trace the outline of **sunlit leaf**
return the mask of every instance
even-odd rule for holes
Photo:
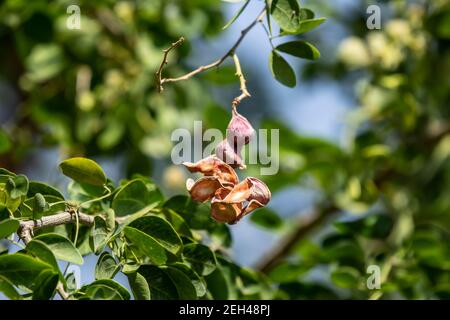
[[[7,237],[16,232],[17,232],[18,229],[20,225],[20,223],[19,221],[15,219],[10,218],[0,222],[0,239],[3,238]]]
[[[46,233],[35,237],[34,239],[40,240],[46,244],[50,248],[57,259],[66,261],[77,264],[83,264],[83,259],[77,248],[74,245],[69,239],[59,234],[53,233]]]
[[[281,29],[291,32],[293,32],[299,28],[300,24],[300,8],[297,0],[272,0],[271,8],[271,12],[272,16],[279,25]]]
[[[161,265],[165,263],[167,259],[167,256],[164,249],[154,238],[139,230],[128,226],[123,229],[123,231],[126,237],[131,243],[134,246],[146,257],[152,261],[155,265]]]
[[[102,169],[97,163],[92,160],[85,158],[78,157],[68,159],[60,163],[60,167],[64,175],[69,177],[78,182],[83,183],[101,186],[106,183],[106,175]]]

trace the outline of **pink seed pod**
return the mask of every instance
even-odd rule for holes
[[[211,214],[213,218],[217,221],[226,223],[230,224],[234,224],[238,221],[242,211],[242,203],[223,203],[222,201],[225,196],[231,191],[230,188],[221,188],[216,191],[215,195],[211,201]]]
[[[201,173],[206,176],[213,176],[224,182],[234,184],[238,183],[238,177],[237,175],[231,166],[227,164],[216,156],[215,155],[211,155],[194,163],[190,162],[184,162],[183,164],[189,171],[193,173],[197,172]]]
[[[271,193],[267,185],[257,178],[249,177],[237,184],[230,190],[229,186],[217,189],[214,196],[211,200],[211,211],[213,218],[218,221],[225,222],[229,224],[235,224],[246,215],[257,209],[267,205],[271,198]]]
[[[265,183],[258,179],[253,177],[248,177],[247,179],[251,182],[252,186],[252,194],[249,200],[255,200],[262,204],[263,205],[265,205],[270,201],[271,197],[271,193],[268,187]]]
[[[240,154],[241,152],[242,146],[234,148],[232,147],[227,139],[224,139],[216,148],[216,156],[224,162],[234,168],[238,167],[238,168],[243,169],[247,168],[246,167],[243,162]]]
[[[227,128],[227,138],[233,146],[240,146],[246,144],[248,144],[251,138],[255,131],[249,122],[245,117],[241,115],[234,109],[232,111],[232,118]]]
[[[210,176],[205,176],[195,181],[192,179],[188,179],[186,182],[186,187],[191,196],[194,201],[204,202],[210,200],[214,196],[218,189],[225,188],[231,188],[232,184],[221,181],[216,177]]]

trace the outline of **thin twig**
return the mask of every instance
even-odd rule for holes
[[[64,286],[60,281],[57,285],[56,289],[58,293],[63,300],[68,300],[70,296],[69,293],[66,292],[64,288]]]
[[[74,240],[73,242],[75,246],[77,245],[79,230],[79,213],[77,209],[75,212],[76,227]]]
[[[156,73],[156,79],[158,88],[158,92],[162,92],[163,91],[163,87],[162,85],[164,81],[163,82],[162,75],[162,71],[164,67],[168,62],[168,55],[170,51],[176,48],[181,45],[184,41],[184,37],[180,37],[176,42],[172,43],[170,47],[164,50],[163,49],[164,54],[163,59]]]
[[[233,53],[233,59],[235,64],[236,70],[236,75],[239,79],[240,85],[241,94],[235,98],[233,99],[232,106],[234,108],[236,108],[239,103],[245,98],[251,96],[247,89],[246,85],[246,81],[242,71],[240,63],[237,55]]]
[[[265,15],[266,9],[264,8],[255,20],[242,30],[240,36],[231,48],[219,59],[207,65],[200,66],[192,71],[182,76],[174,78],[161,78],[162,70],[164,66],[167,62],[167,56],[169,52],[173,49],[173,45],[164,51],[163,60],[160,67],[156,73],[157,77],[156,78],[158,90],[159,92],[163,91],[163,83],[175,82],[179,81],[186,80],[197,74],[221,65],[228,57],[232,57],[240,44],[247,34]]]
[[[268,38],[268,40],[273,51],[274,49],[275,51],[275,47],[272,41],[272,38],[269,31],[262,21],[260,21],[261,25],[263,28]]]

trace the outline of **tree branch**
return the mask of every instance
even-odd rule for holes
[[[164,50],[163,49],[164,54],[163,59],[156,73],[156,83],[157,81],[158,92],[162,92],[163,88],[162,84],[164,83],[164,79],[162,79],[162,72],[164,67],[168,62],[168,55],[170,51],[176,48],[181,45],[184,41],[184,37],[180,37],[176,42],[172,43],[170,47]]]
[[[33,232],[41,228],[54,226],[76,222],[78,218],[80,224],[91,226],[94,224],[94,217],[92,216],[81,213],[78,213],[74,210],[70,210],[63,212],[55,214],[56,215],[45,216],[38,220],[34,220],[20,221],[20,225],[17,233],[19,237],[24,243],[26,245],[32,240]],[[63,284],[59,282],[56,289],[61,298],[65,300],[69,299],[69,294],[65,290]]]
[[[295,246],[299,240],[303,239],[307,235],[324,221],[337,212],[339,209],[334,206],[329,206],[319,211],[315,211],[311,214],[305,217],[305,216],[300,217],[294,228],[294,231],[281,240],[277,247],[270,251],[269,254],[256,264],[255,269],[267,274],[269,272],[282,261],[283,258],[288,255]]]
[[[38,220],[31,220],[21,221],[17,233],[20,239],[26,244],[31,240],[33,235],[33,231],[46,227],[48,227],[71,223],[76,221],[76,211],[66,211],[53,215],[45,216]],[[91,226],[94,222],[94,217],[83,213],[78,213],[79,221],[81,224]]]
[[[157,87],[159,92],[163,91],[163,83],[175,82],[179,81],[186,80],[197,74],[221,65],[227,58],[233,56],[236,50],[249,31],[260,21],[262,20],[266,11],[265,7],[255,20],[244,29],[241,32],[240,36],[232,47],[219,59],[207,65],[200,66],[192,71],[182,76],[174,78],[162,78],[162,71],[164,66],[167,62],[167,56],[170,51],[174,48],[174,44],[170,47],[164,51],[164,55],[163,60],[156,74]]]

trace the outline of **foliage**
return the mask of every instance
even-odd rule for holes
[[[447,1],[437,1],[430,3],[399,1],[387,4],[382,8],[392,15],[391,20],[384,21],[381,30],[368,30],[364,24],[367,5],[363,0],[352,12],[335,13],[334,19],[348,31],[349,36],[342,41],[337,51],[337,59],[322,59],[306,67],[304,74],[306,78],[328,77],[354,86],[359,107],[352,111],[348,120],[346,144],[342,147],[317,139],[299,136],[275,121],[266,121],[265,128],[280,128],[280,174],[266,182],[272,190],[300,183],[311,188],[319,189],[321,193],[317,211],[325,216],[315,237],[302,237],[284,259],[266,269],[272,281],[280,283],[277,298],[315,298],[405,299],[448,298],[450,285],[449,271],[450,247],[448,242],[450,223],[448,194],[449,186],[448,144],[449,140],[448,107],[450,100],[450,53],[448,24],[441,17],[448,16],[450,8]],[[381,271],[381,290],[369,290],[366,284],[372,274],[370,266],[378,266]],[[322,273],[322,282],[314,281],[312,275]]]
[[[59,215],[51,210],[54,206],[63,205],[63,211],[71,211],[75,215],[84,214],[94,217],[90,225],[78,223],[54,226],[48,226],[34,231],[34,237],[17,253],[3,253],[0,257],[0,290],[10,298],[18,299],[49,299],[55,295],[58,282],[62,285],[72,299],[113,299],[128,300],[131,296],[127,289],[113,279],[119,271],[127,276],[134,299],[202,299],[213,298],[218,295],[222,298],[267,298],[270,292],[266,279],[261,274],[241,267],[229,261],[225,253],[231,241],[228,227],[209,218],[209,208],[205,205],[194,202],[185,196],[176,196],[166,200],[152,181],[144,176],[134,176],[129,180],[123,180],[117,186],[110,180],[101,186],[96,179],[85,179],[89,177],[104,176],[103,169],[93,161],[83,158],[72,158],[61,162],[62,172],[73,179],[69,189],[70,200],[54,195],[55,191],[51,186],[33,181],[29,182],[26,177],[8,173],[3,177],[13,180],[19,179],[26,181],[24,193],[9,206],[14,190],[8,190],[5,183],[0,184],[0,190],[5,197],[1,206],[2,214],[0,229],[2,238],[10,238],[19,228],[20,221],[30,218],[28,214],[43,206],[39,201],[32,201],[38,194],[48,207],[41,218],[44,224],[45,218]],[[80,265],[84,263],[82,256],[93,253],[98,256],[95,272],[95,281],[78,289],[68,285],[74,274],[67,274],[60,269],[57,260]],[[34,185],[34,192],[41,191],[29,197],[29,185]],[[208,241],[209,246],[203,245],[203,241]]]
[[[129,175],[136,173],[151,174],[152,160],[167,157],[171,149],[170,135],[175,128],[186,127],[186,119],[198,119],[202,108],[216,104],[202,90],[203,79],[192,79],[175,86],[168,86],[163,96],[155,90],[154,76],[161,60],[163,49],[180,36],[193,40],[200,35],[216,35],[223,25],[220,0],[181,1],[151,0],[133,2],[129,1],[77,1],[81,9],[81,30],[71,30],[66,27],[67,8],[72,2],[64,0],[53,1],[39,0],[30,5],[27,1],[4,1],[0,8],[0,42],[11,49],[1,53],[0,71],[24,100],[20,113],[14,115],[15,119],[8,130],[0,130],[0,160],[12,168],[33,145],[47,146],[60,145],[67,157],[123,154],[125,158],[125,169]],[[290,28],[290,34],[304,33],[303,23],[311,20],[312,11],[298,8],[291,16],[279,15],[279,7],[291,1],[277,0],[270,5],[268,10],[280,26],[295,24],[298,29]],[[187,56],[191,50],[184,45],[171,54],[171,63],[165,70],[168,76],[180,76],[186,69],[182,64],[173,63]],[[287,68],[291,73],[288,82],[275,75],[279,81],[290,86],[295,85],[295,73],[275,48],[273,53],[281,62],[274,65],[271,59],[271,68],[278,74]],[[212,77],[227,73],[227,66],[222,66],[225,70],[213,73]],[[308,59],[313,57],[306,52],[295,56]],[[307,43],[311,50],[317,51],[312,44]],[[231,82],[237,82],[237,78],[232,74]],[[178,112],[186,117],[177,117]]]

